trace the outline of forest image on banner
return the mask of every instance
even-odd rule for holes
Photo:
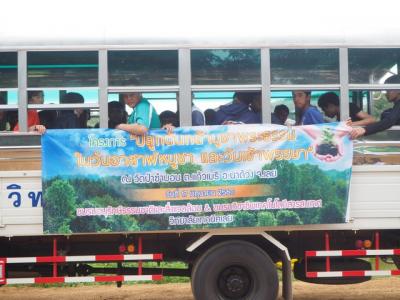
[[[189,127],[176,128],[171,135],[162,130],[153,130],[146,136],[135,136],[119,130],[105,129],[49,130],[42,136],[42,169],[44,204],[44,232],[49,233],[73,233],[184,230],[211,228],[269,226],[338,223],[345,222],[352,163],[352,142],[348,136],[348,128],[342,123],[329,123],[317,125],[287,127],[276,125],[244,125]]]

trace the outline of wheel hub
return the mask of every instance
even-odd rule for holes
[[[218,278],[218,286],[219,290],[223,296],[227,297],[230,299],[239,299],[244,297],[249,292],[251,284],[251,278],[247,270],[240,266],[231,266],[224,269],[220,274]]]

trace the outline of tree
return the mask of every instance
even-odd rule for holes
[[[257,220],[258,218],[257,225],[258,226],[275,226],[277,225],[277,221],[273,213],[269,212],[261,212],[257,214]]]
[[[85,233],[86,232],[97,232],[101,231],[105,229],[110,229],[104,216],[76,216],[70,223],[70,227],[73,232]],[[94,199],[86,200],[78,206],[84,208],[91,208],[100,207],[95,198]]]
[[[252,227],[256,225],[256,219],[255,215],[246,211],[240,211],[235,214],[235,218],[233,224],[233,226],[238,227]]]
[[[47,189],[44,196],[44,227],[45,231],[52,233],[61,233],[60,230],[64,233],[69,230],[69,224],[75,213],[76,197],[75,191],[73,187],[66,181],[62,180],[55,180]]]
[[[202,166],[200,165],[195,164],[191,163],[187,163],[183,165],[179,165],[177,169],[170,168],[172,167],[167,168],[165,172],[168,174],[182,174],[180,175],[187,174],[192,174],[202,170]],[[173,183],[173,186],[176,187],[197,186],[198,184],[202,182],[184,182],[183,180],[180,182]],[[163,183],[159,185],[161,186],[159,187],[164,187],[164,186],[168,187],[172,185],[169,183]]]
[[[300,219],[298,214],[296,212],[287,210],[280,210],[277,214],[277,224],[280,225],[301,225],[302,223]]]
[[[323,206],[323,207],[320,212],[320,224],[331,223],[342,223],[344,220],[344,216],[339,207],[337,203],[331,202]]]

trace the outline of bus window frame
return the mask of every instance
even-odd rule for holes
[[[339,49],[339,70],[340,84],[275,85],[271,84],[270,49],[291,49],[291,47],[239,47],[243,49],[260,49],[261,59],[260,64],[261,84],[249,85],[192,85],[191,78],[191,51],[201,49],[235,49],[235,47],[150,47],[143,48],[126,46],[105,48],[91,48],[70,47],[63,49],[41,48],[45,51],[97,51],[99,60],[98,75],[98,86],[89,88],[98,90],[98,104],[60,105],[51,104],[27,105],[27,94],[28,90],[49,89],[39,87],[27,88],[27,52],[32,51],[41,51],[36,49],[2,50],[6,51],[17,51],[17,62],[18,88],[3,88],[2,91],[17,90],[18,94],[18,105],[1,105],[0,109],[11,110],[17,108],[21,132],[27,132],[27,108],[38,109],[95,108],[100,110],[100,128],[108,128],[108,93],[117,92],[176,92],[180,94],[178,106],[180,114],[179,118],[182,126],[191,126],[191,98],[192,92],[201,91],[261,91],[263,100],[262,113],[262,123],[269,123],[271,119],[271,103],[270,99],[272,91],[294,90],[298,89],[305,90],[340,90],[340,99],[341,121],[345,121],[349,115],[348,107],[350,90],[360,90],[369,91],[373,90],[400,89],[400,84],[393,85],[381,84],[349,84],[349,60],[348,53],[351,48],[365,48],[369,49],[380,48],[400,48],[396,47],[359,47],[321,46],[296,47],[296,49],[327,49],[332,48]],[[178,50],[178,85],[168,86],[127,86],[121,87],[108,85],[108,52],[114,50]],[[61,89],[74,89],[74,87],[64,87]]]

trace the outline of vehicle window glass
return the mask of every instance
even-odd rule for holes
[[[153,50],[143,51],[108,51],[109,86],[145,86],[168,85],[178,85],[178,51],[174,50]]]
[[[28,52],[27,56],[28,68],[28,87],[34,88],[51,87],[94,87],[98,85],[98,52],[94,51],[56,51],[52,52],[48,51],[42,51],[38,52]]]
[[[260,84],[260,50],[244,49],[237,49],[227,50],[221,49],[219,50],[191,50],[192,85],[197,85],[250,84]]]
[[[339,53],[338,49],[273,49],[270,51],[271,63],[271,84],[277,84],[339,84]]]
[[[400,62],[400,49],[392,48],[394,49],[360,49],[357,48],[353,49],[349,49],[349,81],[353,84],[383,84],[387,78],[394,74],[398,74],[398,66]]]

